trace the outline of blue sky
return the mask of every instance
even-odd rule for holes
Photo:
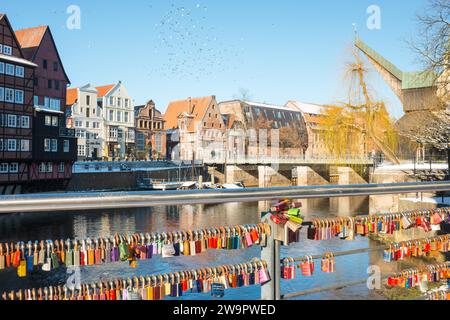
[[[343,0],[339,1],[323,0],[310,1],[288,0],[267,1],[263,0],[193,0],[135,0],[131,1],[69,0],[48,1],[2,0],[0,11],[6,13],[15,29],[48,24],[51,28],[73,87],[91,83],[96,85],[111,84],[121,79],[138,105],[152,98],[163,112],[171,100],[216,94],[218,101],[236,98],[241,88],[247,89],[254,101],[283,104],[289,100],[317,103],[331,103],[342,100],[347,92],[343,80],[345,62],[351,60],[350,48],[354,36],[352,23],[356,23],[359,34],[363,40],[404,71],[421,68],[404,41],[416,33],[415,15],[423,9],[426,0],[393,1],[383,0]],[[376,73],[372,71],[369,80],[378,97],[385,100],[392,115],[398,118],[403,114],[400,103]],[[371,4],[381,8],[381,30],[370,30],[365,26],[369,15],[365,12]],[[78,5],[81,11],[81,29],[67,29],[66,22],[69,16],[66,11],[69,5]]]

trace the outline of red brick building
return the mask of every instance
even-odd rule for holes
[[[168,158],[184,160],[212,160],[223,161],[224,157],[224,147],[226,127],[224,122],[215,96],[209,96],[200,98],[192,98],[171,102],[168,107],[164,116],[167,135],[167,150]]]
[[[164,120],[161,112],[157,110],[154,102],[151,100],[145,105],[139,106],[135,106],[135,116],[136,138],[136,151],[141,153],[148,151],[148,156],[153,158],[162,159],[166,158],[166,134],[164,130]]]
[[[15,33],[18,41],[26,58],[38,65],[34,75],[34,92],[33,103],[34,107],[33,130],[33,149],[32,153],[33,159],[29,172],[30,178],[33,182],[33,190],[36,186],[40,190],[63,189],[72,176],[72,166],[76,159],[77,141],[74,130],[66,129],[65,103],[66,99],[66,90],[70,82],[65,70],[49,26],[40,26],[33,28],[18,30]]]

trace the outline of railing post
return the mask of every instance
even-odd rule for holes
[[[271,220],[266,218],[265,224],[267,222],[270,226],[272,231],[270,236],[268,236],[267,242],[267,246],[261,249],[261,259],[266,261],[268,270],[271,277],[271,281],[261,286],[261,300],[280,300],[281,293],[280,292],[280,279],[281,275],[280,262],[280,251],[281,243],[279,240],[275,240],[274,236],[275,234],[276,226]]]

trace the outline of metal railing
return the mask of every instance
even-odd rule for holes
[[[225,159],[225,157],[207,157],[209,156],[203,158],[204,163],[216,163],[239,164],[270,164],[274,163],[289,164],[356,164],[373,165],[374,160],[368,157],[345,157],[341,158],[319,157],[310,158],[310,157],[303,158],[300,156],[278,156],[274,157],[262,156],[230,156]]]
[[[149,169],[160,170],[170,169],[185,168],[192,167],[192,162],[186,161],[118,161],[77,161],[73,166],[73,173],[98,172],[107,172],[130,171],[149,171]],[[195,167],[199,167],[203,166],[202,162],[196,161],[194,164]]]
[[[276,200],[284,198],[293,199],[326,198],[349,196],[364,196],[390,194],[398,194],[422,192],[450,191],[450,180],[441,182],[433,182],[386,184],[342,185],[311,186],[303,187],[254,188],[231,190],[214,190],[171,191],[100,192],[82,193],[40,194],[5,196],[0,197],[0,213],[23,212],[60,211],[85,210],[116,208],[132,208],[169,205],[204,204],[216,204],[232,202],[250,202]]]
[[[296,187],[257,189],[221,190],[172,191],[154,192],[76,193],[62,194],[30,195],[4,196],[0,197],[0,213],[76,210],[141,207],[167,205],[206,204],[217,204],[229,202],[249,202],[287,199],[330,198],[348,196],[361,196],[423,192],[450,191],[450,181],[438,182],[408,183],[377,185],[364,185]],[[261,251],[261,257],[266,263],[272,279],[268,284],[261,287],[261,298],[265,300],[286,299],[301,295],[363,283],[362,280],[330,287],[315,289],[281,295],[280,288],[280,240],[275,240],[273,232],[267,242],[267,246]],[[338,255],[346,255],[367,252],[381,249],[380,248],[359,249],[342,252]],[[265,219],[270,225],[274,226],[270,219]]]

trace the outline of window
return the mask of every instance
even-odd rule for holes
[[[50,105],[46,106],[53,110],[60,111],[60,100],[58,99],[52,99],[47,98],[48,100],[47,104],[48,103]]]
[[[86,97],[86,105],[89,106],[90,106],[90,97],[88,94]]]
[[[115,111],[111,110],[109,112],[109,121],[113,121],[114,117],[114,112]]]
[[[46,164],[44,163],[40,163],[39,166],[39,172],[41,173],[45,173],[47,168],[46,169]]]
[[[14,101],[14,91],[13,89],[5,88],[5,100],[6,102],[10,102],[13,103]]]
[[[134,129],[128,129],[128,139],[132,141],[135,140],[135,133]]]
[[[22,90],[15,90],[15,103],[19,104],[23,104],[24,100],[24,91]]]
[[[14,70],[14,65],[10,64],[6,64],[6,74],[9,75],[13,76],[15,75]]]
[[[5,91],[3,87],[0,87],[0,101],[4,101],[5,97],[4,94],[5,96]]]
[[[35,77],[33,80],[33,82],[34,86],[38,87],[39,86],[39,82],[38,78]]]
[[[4,139],[0,139],[0,151],[3,151],[4,149]]]
[[[7,117],[8,124],[7,126],[11,128],[13,128],[17,127],[17,119],[16,115],[14,115],[8,114]]]
[[[62,161],[60,164],[59,162],[58,171],[59,172],[61,173],[65,172],[65,165]]]
[[[9,172],[12,173],[18,173],[18,163],[10,163],[9,168]]]
[[[9,172],[12,173],[18,173],[19,169],[19,164],[17,163],[10,163],[9,168]]]
[[[5,72],[5,64],[2,62],[0,62],[0,74],[4,74]]]
[[[78,150],[78,156],[85,156],[86,152],[85,154],[85,146],[83,145],[79,145],[77,146]]]
[[[122,112],[118,111],[120,112],[117,112],[117,121],[120,122],[122,121]]]
[[[38,96],[34,96],[33,99],[34,106],[38,106],[39,104],[39,97]]]
[[[43,61],[43,68],[46,69],[47,69],[47,61],[45,58]]]
[[[53,62],[53,71],[58,71],[58,62]]]
[[[53,81],[52,80],[48,80],[48,88],[51,89],[52,87],[52,83]]]
[[[7,163],[1,163],[0,166],[0,173],[8,173],[8,169],[9,167]]]
[[[0,44],[0,54],[3,53],[3,46],[4,45]]]
[[[75,134],[77,138],[84,138],[84,131],[77,129],[76,128],[76,132]]]
[[[109,137],[112,138],[117,138],[118,134],[118,129],[115,127],[110,127],[109,130]]]
[[[58,140],[56,139],[51,139],[51,151],[53,152],[57,152],[58,146]]]
[[[45,140],[44,138],[44,151],[46,152],[50,152],[50,139],[46,138]]]
[[[125,99],[125,107],[128,108],[129,106],[129,99]]]
[[[30,150],[30,140],[20,140],[20,151],[25,152],[31,151]]]
[[[63,149],[64,153],[68,153],[70,149],[70,141],[68,140],[64,140],[63,143]]]
[[[89,128],[90,126],[90,125],[89,121],[86,121],[86,128]]]
[[[86,110],[86,117],[88,117],[89,119],[90,115],[90,110],[88,107]]]
[[[125,122],[129,122],[129,112],[125,112],[125,116],[124,120]]]
[[[46,172],[50,173],[53,172],[53,164],[49,162],[49,163],[46,164]]]
[[[57,127],[58,127],[58,121],[59,123],[58,118],[57,116],[53,116],[52,119],[52,126]]]
[[[16,76],[19,77],[23,78],[24,76],[24,67],[20,66],[16,66]]]
[[[118,107],[121,107],[121,99],[119,96],[117,99],[117,103]]]
[[[51,126],[52,122],[52,117],[47,115],[45,117],[45,125],[47,126]]]
[[[124,134],[123,129],[118,128],[120,129],[118,129],[118,134],[117,135],[119,139],[123,139],[124,138]]]
[[[110,97],[109,102],[110,106],[114,106],[114,97]]]
[[[30,117],[28,116],[21,116],[20,119],[20,127],[23,128],[30,128]]]
[[[16,151],[17,149],[17,140],[15,139],[8,139],[8,151]]]
[[[60,90],[60,81],[58,80],[53,81],[55,82],[55,90]]]
[[[44,107],[49,108],[50,103],[50,99],[48,97],[44,97]]]
[[[11,56],[12,54],[12,47],[5,45],[3,45],[3,52],[6,56],[7,55]]]

